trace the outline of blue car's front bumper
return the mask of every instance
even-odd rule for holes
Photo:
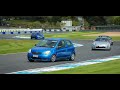
[[[51,59],[51,55],[36,55],[39,57],[33,57],[35,56],[31,53],[28,53],[27,56],[28,60],[43,61],[50,61]]]

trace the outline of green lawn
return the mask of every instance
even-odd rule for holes
[[[44,34],[46,38],[52,38],[50,37],[57,38],[67,38],[72,40],[76,39],[74,40],[93,40],[98,36],[82,36],[85,35],[96,34],[105,33],[103,32],[93,32],[87,31],[89,32],[85,31],[87,32],[75,32],[61,33],[54,33],[56,34],[46,33]],[[120,40],[120,36],[112,36],[113,40]]]
[[[62,38],[75,39],[79,40],[80,38],[80,40],[83,39],[90,39],[88,40],[93,39],[95,39],[97,37],[95,36],[90,37],[92,36],[82,36],[84,35],[95,34],[102,33],[100,32],[69,32],[67,33],[62,33],[50,34],[46,33],[45,36],[45,37],[50,38],[50,37],[57,38]]]
[[[34,46],[36,42],[37,44],[38,40],[0,40],[0,54],[12,53],[23,52],[27,52],[30,48]]]
[[[102,63],[95,64],[84,66],[82,66],[70,69],[64,70],[55,71],[51,72],[45,72],[41,74],[120,74],[120,59],[118,59],[116,60],[110,61]]]

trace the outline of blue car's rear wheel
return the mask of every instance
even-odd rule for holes
[[[57,61],[56,60],[56,55],[52,55],[51,60],[53,62]]]

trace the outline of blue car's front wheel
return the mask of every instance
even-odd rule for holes
[[[30,62],[34,62],[34,60],[28,59]]]
[[[56,60],[56,55],[52,55],[51,60],[53,62],[57,61]]]
[[[71,55],[69,60],[74,61],[75,59],[75,54],[73,52],[72,55]]]

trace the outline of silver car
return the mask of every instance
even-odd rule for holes
[[[108,38],[104,37],[97,37],[99,38],[95,38],[97,39],[93,41],[95,42],[92,43],[92,50],[99,49],[107,50],[111,50],[111,43],[110,43]]]
[[[105,35],[101,35],[97,37],[104,37],[108,38],[111,45],[113,45],[113,42],[112,37]]]

